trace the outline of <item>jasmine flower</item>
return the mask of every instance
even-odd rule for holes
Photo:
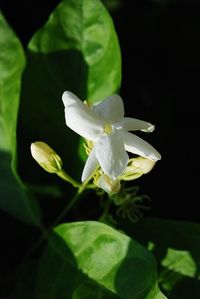
[[[65,91],[62,96],[62,98],[65,108],[65,115],[66,125],[84,138],[92,141],[93,147],[89,155],[84,167],[81,180],[84,181],[91,175],[99,164],[105,174],[115,181],[125,170],[129,159],[128,152],[147,158],[154,161],[161,159],[160,154],[147,142],[135,135],[129,132],[139,130],[146,132],[152,132],[155,126],[150,123],[134,118],[124,117],[124,105],[120,96],[115,94],[108,97],[106,99],[91,106],[84,104],[76,95],[69,91]]]

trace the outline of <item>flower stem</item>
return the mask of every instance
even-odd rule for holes
[[[66,206],[61,213],[55,220],[52,225],[53,226],[54,226],[60,222],[60,221],[68,212],[74,205],[80,197],[81,195],[84,191],[85,190],[89,188],[92,189],[93,189],[96,187],[92,184],[88,184],[92,177],[91,175],[83,184],[79,184],[79,187],[76,193],[69,203]]]
[[[106,218],[109,214],[109,212],[112,202],[111,198],[109,197],[106,202],[103,213],[102,214],[100,218],[100,221],[105,220],[103,219],[107,219]]]
[[[66,206],[61,213],[60,213],[51,226],[52,227],[58,224],[63,217],[64,219],[64,217],[68,212],[74,205],[80,197],[81,193],[85,190],[83,189],[80,193],[80,187],[74,196],[71,200]]]
[[[87,189],[93,189],[97,187],[93,184],[89,184],[90,179],[91,181],[92,175],[82,184],[79,183],[74,180],[62,170],[57,173],[57,174],[66,181],[70,183],[75,187],[78,188],[78,189],[74,196],[71,200],[66,206],[63,210],[48,228],[45,228],[41,223],[39,227],[41,234],[41,235],[36,241],[30,249],[25,255],[22,259],[20,263],[21,264],[25,263],[30,256],[41,246],[44,240],[48,240],[49,236],[49,233],[51,233],[51,229],[56,225],[65,217],[68,212],[74,205],[81,196],[82,193]],[[18,273],[19,269],[18,266],[10,276],[11,281]]]
[[[72,187],[79,188],[81,187],[81,184],[68,175],[62,168],[61,170],[56,173],[59,177],[68,182],[72,184],[74,186]]]
[[[66,206],[60,214],[47,229],[42,225],[39,227],[41,232],[42,233],[40,237],[33,246],[27,256],[29,256],[40,246],[44,239],[48,239],[48,234],[51,229],[60,222],[60,221],[68,212],[74,205],[80,197],[80,196],[84,191],[86,189],[94,189],[95,187],[95,185],[89,183],[92,177],[92,175],[82,184],[79,183],[74,180],[63,171],[59,171],[59,176],[63,176],[63,180],[64,179],[69,182],[74,182],[73,187],[75,184],[78,189],[74,196],[71,200]]]

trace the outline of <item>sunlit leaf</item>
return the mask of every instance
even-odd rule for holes
[[[36,286],[34,292],[34,299],[42,298],[49,299],[61,299],[65,298],[82,299],[98,298],[107,299],[119,299],[119,297],[106,290],[90,279],[85,275],[75,266],[76,264],[73,256],[69,256],[69,262],[61,256],[55,250],[48,246],[44,251],[38,266],[38,272],[35,277],[36,282]],[[67,252],[67,248],[65,245],[66,250]]]
[[[185,276],[192,277],[199,276],[198,272],[197,271],[197,266],[190,252],[185,250],[179,250],[171,248],[168,248],[167,252],[166,257],[162,260],[161,265],[166,268],[177,273],[179,273]]]
[[[20,219],[28,223],[38,225],[39,223],[39,213],[37,204],[29,198],[27,191],[21,182],[16,172],[16,131],[18,111],[19,102],[20,86],[22,72],[25,64],[25,60],[23,50],[19,41],[12,30],[9,26],[1,13],[0,14],[0,179],[0,206],[3,210]]]
[[[115,32],[112,20],[102,3],[98,0],[90,1],[92,0],[63,0],[51,15],[46,23],[34,36],[29,44],[29,48],[30,52],[36,54],[41,53],[45,55],[55,53],[54,60],[49,62],[49,77],[52,77],[52,81],[53,85],[60,85],[60,88],[69,89],[75,92],[84,99],[91,101],[98,101],[118,90],[120,85],[121,77],[121,64],[120,51],[116,33]],[[44,61],[44,67],[48,67]],[[47,81],[42,84],[51,83]],[[60,66],[60,71],[57,70]],[[59,54],[63,55],[61,58]],[[61,89],[61,93],[64,91]]]
[[[73,269],[78,269],[86,275],[90,279],[106,289],[122,298],[127,299],[131,298],[140,299],[152,299],[165,298],[158,289],[156,281],[156,265],[153,256],[138,243],[128,237],[124,234],[102,223],[90,221],[86,221],[59,225],[54,231],[54,235],[50,239],[50,245],[59,255],[65,262],[70,264]],[[70,279],[73,279],[73,272],[71,271]]]

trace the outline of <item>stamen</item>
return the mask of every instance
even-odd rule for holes
[[[85,142],[83,144],[84,147],[87,155],[89,156],[90,153],[94,145],[92,141],[85,139]]]
[[[84,104],[90,108],[92,109],[92,104],[89,104],[91,103],[87,100],[84,100]]]
[[[108,135],[112,133],[113,129],[112,131],[112,127],[110,123],[105,123],[104,126],[104,133]]]

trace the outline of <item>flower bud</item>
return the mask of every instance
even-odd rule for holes
[[[50,173],[55,173],[59,172],[62,168],[62,161],[61,159],[53,149],[45,143],[40,141],[38,141],[31,144],[31,152],[32,156],[41,167],[45,169],[45,171],[49,172]]]
[[[142,176],[144,174],[146,174],[151,171],[154,166],[156,162],[156,161],[151,160],[143,157],[136,157],[138,158],[134,158],[130,159],[127,167],[120,179],[127,181],[133,180],[138,178]]]
[[[118,180],[114,180],[105,174],[102,174],[99,179],[98,182],[98,186],[104,190],[106,192],[110,194],[114,194],[118,193],[121,187],[121,185],[119,181]]]

